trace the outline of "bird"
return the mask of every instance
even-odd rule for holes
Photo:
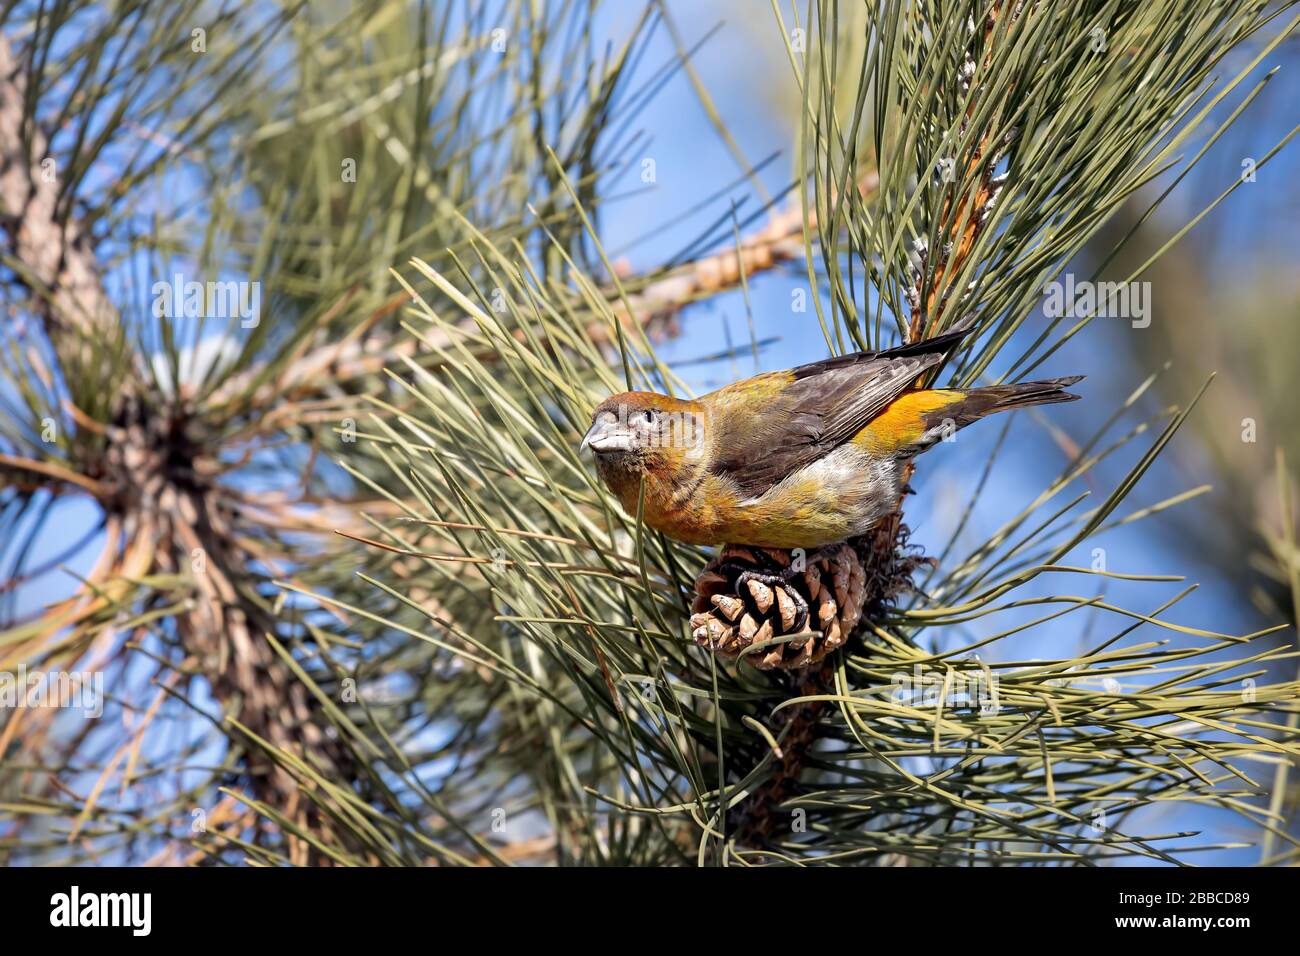
[[[579,450],[594,453],[596,474],[628,514],[669,537],[688,544],[784,549],[818,549],[861,535],[896,510],[907,487],[911,459],[990,413],[1079,399],[1064,389],[1084,378],[1079,376],[970,388],[925,388],[918,384],[923,375],[943,362],[970,330],[970,322],[947,333],[882,351],[861,351],[746,378],[695,399],[681,399],[649,391],[626,391],[599,402]]]

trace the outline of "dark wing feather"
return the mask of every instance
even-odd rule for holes
[[[815,461],[854,436],[927,370],[943,361],[946,353],[966,334],[963,330],[882,352],[859,352],[819,361],[784,372],[772,373],[741,381],[702,398],[712,408],[715,456],[712,471],[730,479],[744,497],[757,497],[790,474]]]

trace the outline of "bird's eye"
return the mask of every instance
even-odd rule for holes
[[[643,417],[645,422],[652,424],[656,421],[656,413],[652,410],[647,409],[643,413]]]

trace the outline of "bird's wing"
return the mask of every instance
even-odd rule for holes
[[[827,359],[784,372],[768,373],[730,385],[701,399],[710,408],[714,441],[712,471],[731,480],[741,495],[755,498],[792,473],[822,457],[858,433],[926,370],[942,362],[947,352],[965,334],[964,330],[883,352],[861,352]]]

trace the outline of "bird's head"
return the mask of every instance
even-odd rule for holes
[[[703,455],[706,437],[704,408],[697,402],[676,399],[652,392],[625,392],[606,399],[595,409],[591,426],[583,440],[581,450],[592,450],[601,474],[656,472],[676,469]]]

